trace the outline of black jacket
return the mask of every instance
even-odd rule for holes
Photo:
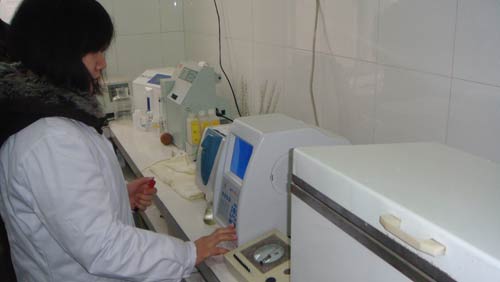
[[[9,25],[4,22],[1,19],[0,21],[0,62],[6,61],[8,60],[7,51],[7,46],[6,41],[7,43],[7,37]]]
[[[102,111],[95,95],[84,92],[72,90],[54,86],[42,78],[25,69],[18,63],[11,64],[5,63],[0,63],[0,147],[11,136],[41,118],[58,116],[65,117],[80,121],[95,128],[98,132],[102,133],[102,126],[105,120]]]

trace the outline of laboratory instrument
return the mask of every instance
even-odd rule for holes
[[[207,206],[204,216],[204,222],[208,224],[214,224],[215,220],[212,207],[217,206],[220,188],[221,187],[223,167],[226,156],[227,149],[226,142],[226,137],[229,133],[230,125],[228,124],[209,127],[204,131],[198,151],[196,165],[196,184],[205,195]]]
[[[133,95],[133,111],[139,110],[146,119],[151,119],[150,124],[156,130],[163,126],[165,121],[165,114],[162,112],[163,110],[161,98],[161,90],[160,81],[163,79],[168,79],[172,77],[174,70],[171,66],[167,68],[149,69],[144,71],[141,75],[134,80],[132,85]]]
[[[277,230],[272,231],[242,245],[237,248],[232,250],[224,255],[224,260],[228,268],[236,279],[241,282],[265,281],[284,282],[290,281],[290,250],[289,239]]]
[[[111,119],[118,118],[121,116],[126,116],[131,114],[131,106],[132,108],[130,97],[130,85],[129,81],[125,78],[119,76],[107,78],[104,82],[104,88],[103,95],[98,95],[97,97],[100,104],[107,118]]]
[[[173,141],[176,146],[181,149],[186,149],[186,124],[189,113],[197,114],[200,111],[205,111],[211,108],[228,109],[228,104],[225,98],[217,96],[215,86],[220,80],[219,75],[212,68],[203,63],[183,62],[178,65],[175,70],[171,79],[162,80],[161,84],[163,105],[163,110],[166,114],[166,120],[168,131],[174,137]]]
[[[339,145],[350,144],[346,139],[282,114],[271,114],[237,118],[231,125],[230,132],[227,136],[227,152],[223,167],[222,183],[220,188],[218,202],[215,208],[215,218],[220,225],[225,226],[235,224],[238,239],[236,244],[241,245],[273,229],[288,235],[289,209],[288,201],[289,197],[288,191],[290,160],[289,156],[292,148],[300,146],[323,145]]]
[[[298,148],[293,151],[293,167],[291,235],[291,275],[292,281],[427,281],[500,281],[500,223],[498,219],[500,192],[500,165],[441,144],[433,143],[389,144]]]
[[[123,118],[127,118],[130,117],[131,113],[131,101],[130,96],[128,90],[128,88],[122,88],[120,89],[116,89],[116,94],[112,101],[114,105],[114,116],[115,120]]]

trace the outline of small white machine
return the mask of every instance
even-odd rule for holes
[[[163,122],[165,118],[162,112],[161,101],[161,92],[160,81],[163,79],[168,79],[172,77],[175,68],[160,68],[158,69],[152,69],[144,71],[142,74],[133,81],[133,101],[132,106],[134,111],[139,109],[144,113],[151,111],[153,114],[153,122],[157,122],[159,123]]]
[[[298,146],[321,145],[337,145],[350,144],[345,138],[330,133],[281,114],[264,115],[244,117],[236,119],[232,125],[227,140],[227,152],[223,167],[223,177],[215,215],[217,222],[223,226],[234,224],[237,230],[237,244],[241,245],[262,235],[273,229],[277,229],[284,234],[288,234],[288,186],[290,178],[289,167],[291,149]]]
[[[173,136],[173,142],[179,149],[186,149],[186,122],[189,113],[197,113],[202,110],[206,111],[212,108],[227,109],[227,103],[225,98],[216,96],[215,86],[220,80],[220,76],[214,72],[212,68],[203,63],[184,62],[179,64],[175,70],[171,79],[163,80],[161,86],[162,90],[163,110],[166,114],[167,131]]]
[[[500,213],[500,165],[441,144],[433,143],[401,143],[393,144],[298,148],[294,150],[292,194],[291,263],[291,280],[295,282],[308,281],[392,282],[409,281],[459,281],[463,282],[490,281],[500,281],[500,221],[497,217]]]
[[[224,255],[224,259],[228,268],[237,280],[243,282],[258,282],[262,281],[285,282],[290,282],[290,250],[289,239],[277,230],[272,231],[229,252]]]
[[[125,78],[121,77],[111,77],[106,79],[104,83],[104,88],[103,95],[97,97],[105,113],[108,118],[114,118],[118,111],[131,111],[130,90],[130,85],[129,81]],[[128,109],[125,107],[121,108],[116,103],[125,102],[124,100],[127,100],[126,103],[122,103],[122,105],[128,104]]]
[[[196,184],[205,195],[207,203],[207,208],[203,219],[206,224],[214,224],[215,222],[213,211],[213,206],[217,206],[222,179],[223,166],[226,156],[227,149],[226,142],[226,137],[229,133],[230,125],[226,124],[207,128],[204,132],[198,151],[196,165]]]

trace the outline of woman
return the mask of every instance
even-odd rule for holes
[[[13,262],[18,280],[26,281],[178,281],[192,272],[194,266],[210,256],[225,253],[225,249],[217,247],[218,242],[236,239],[234,227],[219,229],[209,236],[203,237],[193,243],[135,228],[132,221],[131,208],[146,208],[156,190],[146,189],[149,178],[142,178],[126,185],[111,144],[101,133],[102,117],[95,95],[100,93],[99,79],[106,65],[104,53],[113,38],[113,26],[109,16],[100,4],[93,0],[25,0],[19,7],[11,23],[8,42],[9,56],[15,64],[0,64],[0,112],[3,118],[0,139],[0,212],[8,233]]]

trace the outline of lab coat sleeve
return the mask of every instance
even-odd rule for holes
[[[192,272],[196,258],[196,246],[191,242],[184,242],[175,238],[136,228],[120,221],[116,210],[112,209],[115,195],[109,187],[105,187],[103,175],[100,171],[98,160],[92,154],[89,144],[80,138],[72,136],[61,135],[48,137],[39,141],[23,161],[21,167],[26,183],[32,188],[35,201],[35,211],[45,227],[58,244],[76,261],[90,273],[95,275],[132,281],[178,281]]]

